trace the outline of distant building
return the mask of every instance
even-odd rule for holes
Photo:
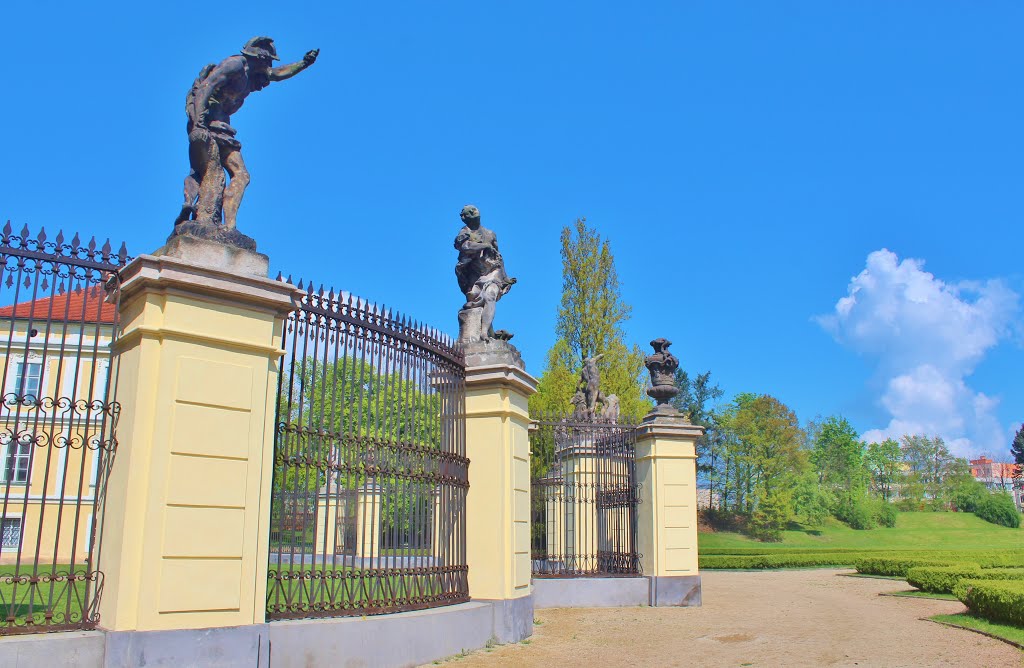
[[[0,508],[0,564],[14,563],[35,553],[58,564],[81,563],[87,554],[92,537],[96,491],[104,434],[106,390],[116,306],[104,301],[104,293],[96,287],[0,307]]]
[[[1015,464],[996,462],[982,455],[981,457],[970,461],[972,476],[991,490],[1003,490],[1011,493],[1018,508],[1024,510],[1024,492],[1019,481],[1014,478],[1017,467]]]

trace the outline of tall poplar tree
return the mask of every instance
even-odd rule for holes
[[[620,412],[623,417],[639,418],[650,409],[650,402],[645,395],[646,384],[642,378],[644,355],[638,346],[627,346],[622,324],[630,318],[631,307],[622,300],[617,273],[608,239],[602,239],[597,230],[587,226],[585,218],[580,218],[571,226],[563,228],[561,236],[561,251],[563,270],[563,286],[556,327],[556,342],[549,352],[546,367],[539,381],[538,392],[530,398],[531,413],[562,413],[570,411],[583,359],[600,354],[601,390],[605,395],[616,394],[620,401]]]

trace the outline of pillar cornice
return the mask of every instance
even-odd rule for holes
[[[466,372],[466,386],[468,391],[503,388],[514,389],[528,397],[537,391],[537,380],[523,369],[514,365],[506,364],[496,364],[483,366],[467,367]]]
[[[136,297],[145,294],[161,294],[186,296],[193,299],[204,298],[214,302],[267,311],[282,317],[297,307],[305,293],[289,283],[256,276],[236,274],[212,267],[191,263],[174,257],[143,254],[139,256],[119,272],[121,303],[126,304]]]

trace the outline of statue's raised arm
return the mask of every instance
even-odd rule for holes
[[[314,49],[307,52],[304,56],[302,60],[288,65],[276,67],[271,70],[270,81],[281,81],[292,77],[312,65],[316,60],[319,53],[319,49]]]

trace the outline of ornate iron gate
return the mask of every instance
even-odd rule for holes
[[[98,596],[102,586],[96,531],[102,512],[107,473],[116,447],[115,429],[120,408],[115,399],[116,362],[110,348],[118,333],[118,272],[129,260],[124,244],[116,255],[108,242],[100,248],[94,239],[84,244],[77,235],[68,241],[61,232],[51,241],[43,231],[31,236],[27,228],[15,235],[8,222],[0,234],[0,395],[0,530],[0,634],[92,628],[98,620]]]
[[[452,341],[435,330],[349,295],[309,287],[300,307],[289,316],[286,324],[284,365],[278,394],[267,603],[268,619],[376,614],[453,604],[468,600],[465,511],[469,462],[465,455],[465,360]]]
[[[640,555],[636,553],[637,535],[636,506],[639,500],[635,471],[635,425],[599,419],[583,421],[569,417],[546,416],[535,420],[531,428],[531,450],[533,461],[532,490],[532,568],[534,577],[563,577],[589,575],[640,575]]]

